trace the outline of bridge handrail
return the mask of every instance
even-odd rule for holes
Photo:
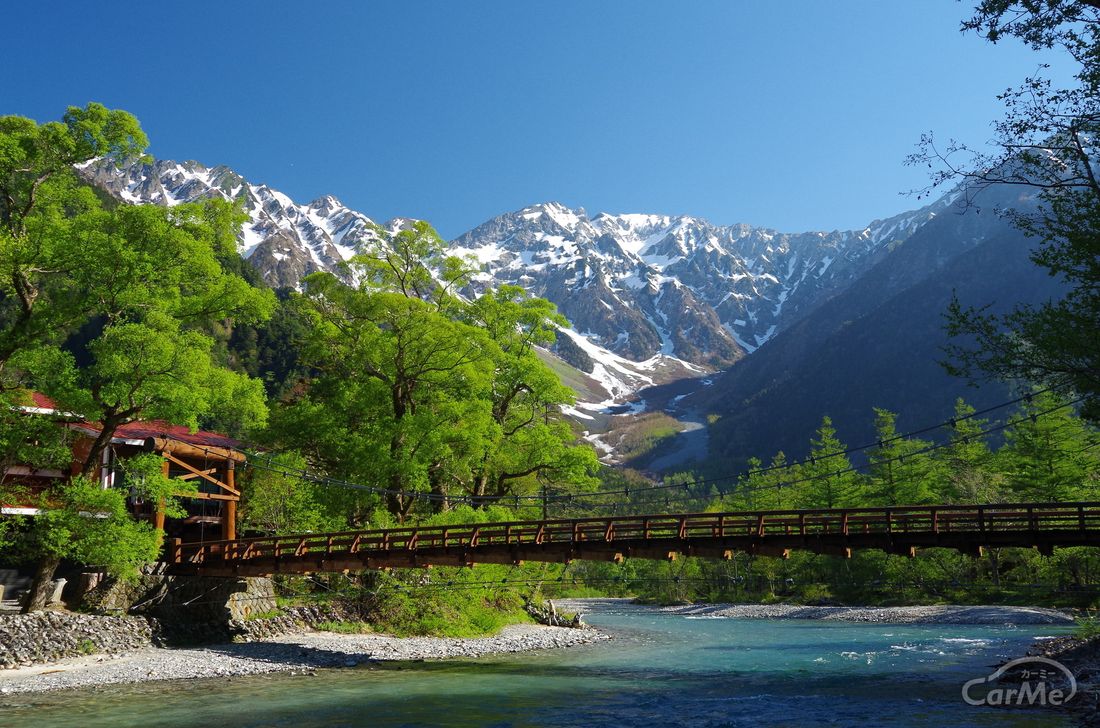
[[[1086,521],[1100,526],[1100,501],[1052,503],[941,504],[931,505],[825,509],[701,512],[682,514],[652,514],[423,526],[325,532],[173,544],[169,559],[172,563],[204,562],[208,556],[236,562],[264,556],[357,552],[365,547],[383,550],[536,543],[633,538],[680,538],[712,536],[816,535],[826,533],[876,533],[913,530],[950,531],[966,524],[981,531],[1011,531],[1034,530],[1043,525],[1049,528],[1086,528]]]

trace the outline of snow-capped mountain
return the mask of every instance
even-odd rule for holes
[[[451,252],[476,258],[482,270],[477,281],[483,285],[516,284],[552,301],[589,339],[627,359],[641,361],[661,354],[708,367],[722,367],[750,353],[829,296],[845,288],[880,257],[951,203],[948,197],[928,207],[875,223],[860,231],[789,234],[747,225],[717,226],[690,216],[600,213],[592,217],[557,203],[540,204],[496,217],[452,241]]]
[[[341,274],[338,265],[355,253],[361,245],[376,238],[370,218],[346,207],[333,196],[322,197],[305,205],[297,204],[284,194],[265,185],[253,185],[225,165],[210,168],[193,161],[178,162],[159,160],[151,164],[135,163],[119,168],[106,159],[85,164],[79,171],[84,177],[118,199],[136,203],[151,203],[169,206],[210,198],[241,199],[250,219],[243,227],[238,240],[239,252],[255,266],[269,285],[295,287],[304,276],[319,270],[327,270]]]
[[[558,354],[599,381],[612,400],[668,377],[671,368],[681,376],[725,366],[748,354],[850,284],[891,249],[950,205],[954,196],[946,196],[932,205],[851,231],[789,234],[747,225],[717,226],[697,217],[642,214],[588,214],[549,202],[495,217],[451,242],[452,253],[476,259],[479,269],[473,289],[510,283],[553,301],[574,325],[574,335],[559,337]],[[196,162],[137,162],[121,167],[102,159],[81,167],[82,176],[123,201],[172,205],[213,197],[242,200],[249,217],[238,238],[239,250],[272,286],[297,286],[302,277],[319,269],[341,274],[339,264],[376,238],[371,219],[327,195],[304,206],[266,185],[254,185],[225,166],[208,168]],[[404,221],[394,220],[386,227],[399,227]]]

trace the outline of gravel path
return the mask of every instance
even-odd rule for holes
[[[995,606],[965,606],[947,605],[891,607],[857,607],[739,604],[708,604],[649,608],[664,612],[686,616],[724,618],[789,619],[810,619],[854,622],[948,624],[973,625],[1032,624],[1073,625],[1072,616],[1060,610],[1035,607]],[[637,609],[628,599],[556,600],[557,609],[568,611],[595,612],[627,607]]]
[[[420,637],[398,638],[382,635],[350,635],[322,632],[286,636],[267,641],[186,649],[144,649],[117,656],[95,656],[65,660],[51,664],[3,671],[0,675],[0,695],[162,680],[239,676],[273,672],[308,672],[321,668],[352,667],[372,661],[440,659],[467,657],[566,647],[608,639],[607,635],[591,629],[582,630],[534,625],[512,625],[493,637],[465,639]]]

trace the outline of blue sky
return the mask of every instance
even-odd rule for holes
[[[37,1],[6,8],[0,114],[18,114],[44,121],[59,117],[66,106],[94,100],[135,113],[150,136],[153,156],[226,165],[303,203],[328,193],[380,221],[397,215],[429,219],[449,238],[497,214],[549,199],[595,211],[694,214],[720,224],[742,222],[790,231],[854,228],[919,204],[899,193],[924,183],[924,172],[901,164],[925,130],[982,143],[1000,109],[994,95],[1037,69],[1041,57],[1016,43],[991,44],[957,30],[971,3],[951,0],[821,2],[764,0],[489,2],[254,2],[118,3]]]

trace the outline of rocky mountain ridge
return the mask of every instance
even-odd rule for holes
[[[955,196],[949,195],[925,207],[870,224],[862,230],[788,234],[744,224],[721,226],[687,215],[585,213],[551,201],[500,215],[450,241],[451,252],[473,260],[479,270],[469,292],[503,284],[515,284],[554,302],[575,328],[560,340],[558,355],[590,376],[607,392],[606,403],[620,401],[641,387],[728,366],[752,352],[847,287],[920,228],[950,208]],[[344,276],[339,264],[377,239],[372,219],[327,195],[302,206],[270,186],[253,184],[226,166],[208,167],[193,161],[136,162],[119,167],[109,160],[97,160],[79,169],[84,177],[121,201],[173,205],[214,197],[240,201],[249,218],[238,237],[238,249],[272,287],[297,287],[304,276],[322,269]],[[406,221],[394,219],[385,225],[392,230]]]

